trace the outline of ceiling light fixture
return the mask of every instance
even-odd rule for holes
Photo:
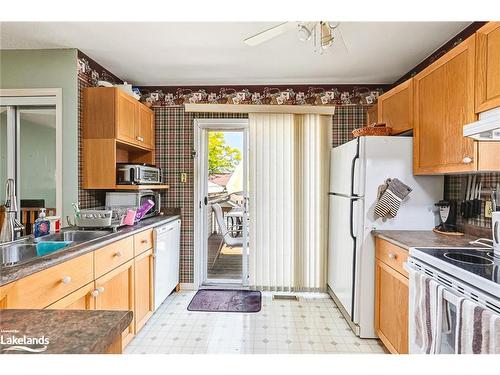
[[[307,27],[307,26],[303,24],[299,24],[298,27],[298,37],[300,41],[305,42],[311,39],[311,32]]]
[[[320,25],[321,45],[322,49],[326,49],[330,47],[333,43],[334,42],[333,29],[328,23],[320,21]]]
[[[255,46],[268,41],[286,33],[291,30],[295,30],[298,39],[303,42],[312,41],[314,52],[321,54],[334,44],[338,44],[343,45],[346,52],[348,51],[341,30],[339,22],[318,21],[312,22],[295,22],[284,22],[247,38],[243,41],[248,45]]]

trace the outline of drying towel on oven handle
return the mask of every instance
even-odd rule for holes
[[[411,354],[438,354],[440,349],[443,315],[443,297],[444,287],[423,273],[416,270],[411,267],[406,267],[409,273],[410,296],[409,325],[409,350]]]
[[[478,305],[472,301],[460,298],[457,309],[457,315],[455,351],[458,354],[500,354],[500,315],[497,314]]]

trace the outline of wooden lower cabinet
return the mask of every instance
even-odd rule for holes
[[[404,250],[383,240],[377,239],[377,247],[376,251],[377,255],[375,267],[375,328],[378,335],[381,340],[390,352],[394,354],[408,354],[408,327],[409,323],[408,316],[408,293],[408,277],[399,272],[393,267],[398,263],[386,264],[384,255],[387,254],[387,249],[391,247],[400,251]],[[389,259],[394,260],[401,256],[397,253],[391,251]]]
[[[0,287],[0,308],[23,309],[41,309],[48,306],[88,284],[93,281],[93,253],[88,253],[31,275]]]
[[[135,332],[137,334],[154,312],[154,266],[153,249],[150,249],[139,255],[134,259],[135,265],[135,309],[134,313],[135,325]]]
[[[152,230],[146,230],[101,248],[0,287],[0,309],[12,308],[23,309],[36,309],[40,308],[55,309],[90,310],[131,310],[134,314],[133,321],[122,334],[120,348],[112,347],[111,352],[118,353],[125,347],[147,322],[154,312],[154,259],[152,238]]]
[[[54,303],[47,307],[47,309],[56,309],[79,310],[95,310],[95,294],[94,282],[92,282]]]
[[[131,260],[106,274],[95,280],[95,288],[98,293],[95,302],[97,310],[129,310],[134,311],[134,300],[135,296],[134,285],[134,261]],[[122,345],[123,349],[134,337],[134,320],[122,334]]]

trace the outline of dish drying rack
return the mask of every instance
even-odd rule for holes
[[[112,228],[116,229],[123,226],[123,219],[127,213],[128,209],[135,210],[139,207],[113,207],[113,208],[85,210],[80,210],[75,215],[75,225],[82,228]]]

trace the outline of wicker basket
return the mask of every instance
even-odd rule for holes
[[[392,127],[387,127],[385,123],[381,123],[379,124],[373,124],[365,127],[359,128],[356,129],[352,131],[352,135],[355,137],[366,136],[387,136],[391,135],[392,131]]]

